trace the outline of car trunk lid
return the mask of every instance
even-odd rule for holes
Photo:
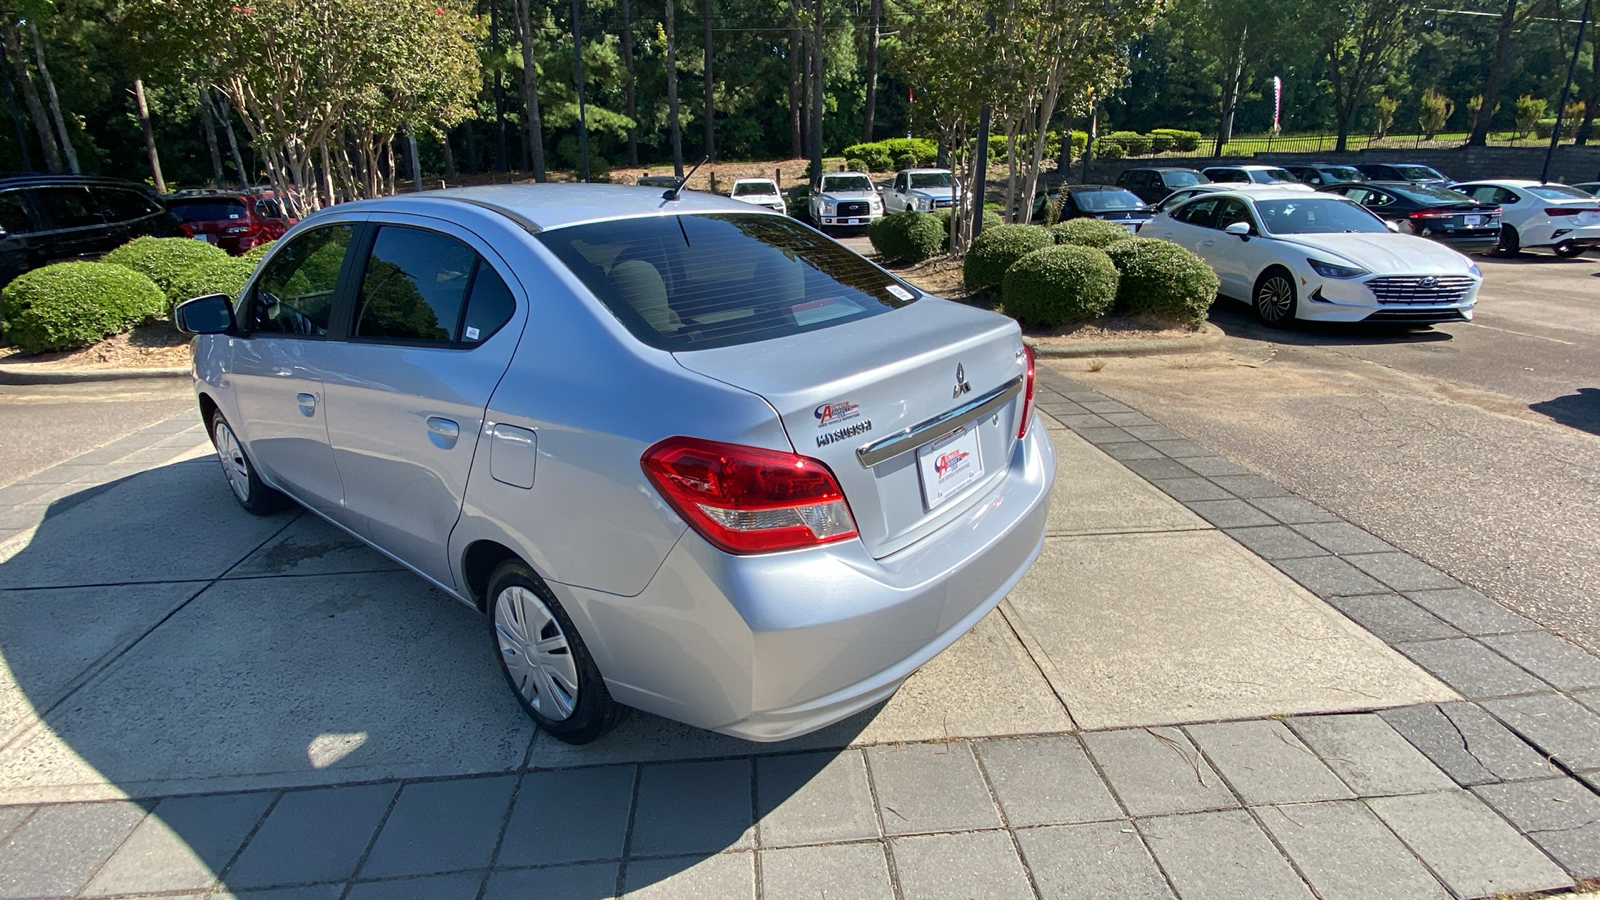
[[[757,393],[777,410],[796,452],[825,462],[838,479],[867,550],[880,559],[915,542],[970,506],[1007,472],[1016,437],[1025,362],[1019,328],[1009,319],[948,301],[927,298],[898,310],[849,324],[735,347],[675,353],[684,368]]]

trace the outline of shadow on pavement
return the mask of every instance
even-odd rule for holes
[[[1558,423],[1594,434],[1600,435],[1600,388],[1579,388],[1577,392],[1530,405],[1529,409],[1547,416]]]
[[[482,616],[307,513],[255,518],[238,509],[210,457],[168,465],[55,502],[27,544],[0,554],[0,848],[0,859],[37,858],[40,871],[19,873],[40,889],[6,896],[198,890],[256,888],[455,873],[483,884],[494,853],[504,865],[532,866],[510,881],[563,897],[611,896],[625,873],[628,890],[671,877],[730,848],[750,847],[753,821],[807,786],[877,714],[876,708],[800,741],[758,746],[637,714],[617,732],[586,748],[547,747],[495,670],[491,636]],[[71,820],[84,835],[78,868],[17,842],[55,842]],[[7,807],[41,806],[7,838]],[[660,747],[687,741],[704,750],[690,763]],[[550,857],[551,840],[575,847],[565,859]]]
[[[1429,326],[1354,323],[1296,322],[1290,328],[1274,329],[1260,324],[1246,304],[1220,297],[1210,310],[1208,321],[1228,336],[1288,345],[1311,346],[1354,346],[1380,344],[1448,342],[1454,338],[1448,332],[1436,330]]]

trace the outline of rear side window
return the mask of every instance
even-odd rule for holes
[[[26,200],[21,191],[0,192],[0,226],[9,234],[21,234],[33,232],[35,228]]]
[[[110,187],[96,187],[92,190],[112,221],[129,221],[145,217],[159,212],[160,208],[151,198],[137,191]]]
[[[329,325],[335,290],[343,261],[353,233],[353,225],[335,225],[306,232],[275,253],[258,280],[249,319],[252,331],[279,334],[319,337],[325,335]]]
[[[635,336],[650,346],[672,351],[714,348],[776,338],[870,317],[913,302],[917,295],[856,254],[801,225],[779,217],[733,213],[632,218],[554,229],[538,237]]]
[[[77,186],[41,187],[36,190],[36,196],[45,215],[53,227],[62,229],[104,224],[105,220],[86,187]]]
[[[368,339],[441,344],[478,343],[488,338],[509,320],[516,305],[504,281],[475,251],[457,239],[439,233],[412,228],[386,225],[379,228],[364,272],[353,337]]]

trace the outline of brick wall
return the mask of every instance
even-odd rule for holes
[[[1286,164],[1316,162],[1339,164],[1400,161],[1421,163],[1436,168],[1447,176],[1459,181],[1493,178],[1538,179],[1546,152],[1544,147],[1464,147],[1445,149],[1397,150],[1388,149],[1347,152],[1280,153],[1259,153],[1252,157],[1190,157],[1128,158],[1117,160],[1095,160],[1091,161],[1088,182],[1113,183],[1123,169],[1156,165],[1201,168],[1214,165],[1263,164]],[[1600,180],[1600,146],[1559,146],[1551,163],[1550,180],[1572,183]],[[1072,181],[1081,178],[1081,164],[1073,166]]]

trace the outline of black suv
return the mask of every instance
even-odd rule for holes
[[[136,184],[108,178],[64,175],[44,176],[0,176],[0,287],[21,274],[55,262],[94,258],[138,236],[151,235],[162,237],[184,236],[161,203]]]
[[[1148,204],[1155,205],[1177,190],[1209,182],[1207,177],[1194,169],[1175,167],[1148,167],[1144,168],[1129,168],[1120,173],[1115,184],[1133,193]]]
[[[1352,166],[1323,163],[1310,163],[1308,164],[1286,164],[1282,167],[1301,182],[1317,188],[1340,184],[1366,181],[1367,177],[1359,170]]]
[[[1447,188],[1456,183],[1432,167],[1416,163],[1363,163],[1353,166],[1371,181],[1409,182],[1416,184]]]

